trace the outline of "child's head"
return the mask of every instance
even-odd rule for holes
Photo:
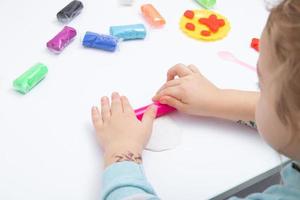
[[[276,150],[296,160],[300,160],[300,0],[285,0],[272,9],[268,21],[261,37],[260,50],[260,55],[258,63],[258,68],[261,90],[261,96],[257,108],[256,115],[256,119],[259,131],[265,140]]]

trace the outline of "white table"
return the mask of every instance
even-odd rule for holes
[[[97,200],[101,191],[102,155],[96,142],[94,133],[90,120],[90,107],[98,103],[100,97],[117,91],[128,96],[135,108],[149,104],[155,91],[164,83],[167,70],[176,63],[194,64],[198,66],[203,74],[220,87],[253,90],[257,89],[257,79],[256,74],[235,64],[221,60],[217,55],[217,51],[224,50],[232,52],[241,59],[255,66],[258,55],[255,51],[249,48],[251,37],[259,37],[267,17],[267,13],[263,1],[259,0],[242,1],[238,0],[219,0],[216,10],[227,17],[231,21],[232,29],[228,37],[220,42],[206,43],[190,39],[178,29],[179,19],[185,10],[201,8],[192,0],[178,0],[174,1],[158,0],[139,0],[131,7],[120,7],[116,0],[84,0],[84,9],[81,15],[68,24],[78,30],[78,37],[59,55],[51,54],[45,47],[47,41],[62,29],[63,25],[59,24],[56,19],[56,13],[67,4],[70,0],[32,0],[22,1],[0,0],[1,43],[0,54],[0,199],[11,200],[23,199],[38,200],[67,200]],[[255,131],[228,121],[191,117],[176,113],[170,115],[183,131],[182,144],[175,149],[161,153],[145,152],[144,163],[147,176],[162,199],[182,200],[209,199],[230,189],[279,165],[279,157],[259,137]],[[92,49],[83,48],[80,41],[86,31],[108,33],[108,26],[144,22],[139,10],[140,5],[147,2],[152,2],[167,20],[167,25],[162,29],[149,29],[149,33],[145,41],[123,42],[116,53],[109,53]],[[49,73],[46,79],[26,95],[21,95],[12,89],[12,81],[36,62],[42,62],[49,67]]]

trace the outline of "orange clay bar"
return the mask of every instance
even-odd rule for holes
[[[152,4],[145,4],[141,6],[141,10],[143,15],[149,24],[150,24],[155,27],[159,27],[163,26],[166,22],[165,20],[160,14],[154,7]]]

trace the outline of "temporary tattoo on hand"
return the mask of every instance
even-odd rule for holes
[[[252,128],[257,129],[256,123],[253,121],[249,121],[247,122],[240,120],[236,122],[239,124],[241,124]]]
[[[129,151],[128,152],[119,154],[115,154],[113,157],[117,160],[115,162],[131,161],[136,163],[141,164],[142,162],[142,158],[141,154],[135,154]]]

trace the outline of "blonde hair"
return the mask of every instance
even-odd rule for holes
[[[272,54],[276,56],[276,60],[278,64],[276,67],[275,83],[278,89],[276,104],[276,111],[280,119],[285,125],[289,125],[293,131],[300,131],[300,0],[284,0],[272,9],[267,23],[266,28],[270,37]]]

